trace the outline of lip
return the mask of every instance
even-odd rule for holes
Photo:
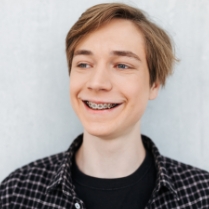
[[[98,100],[90,100],[84,99],[86,100],[82,99],[83,102],[88,102],[86,101],[91,102],[97,104],[102,104],[106,103],[111,104],[122,104],[122,102],[114,102],[110,101],[112,102],[108,101],[106,101],[102,100],[104,101]]]

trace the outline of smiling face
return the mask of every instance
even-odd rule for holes
[[[150,88],[149,73],[146,60],[144,40],[142,33],[131,21],[122,19],[113,19],[108,23],[84,37],[75,49],[72,64],[70,78],[70,93],[71,103],[75,111],[84,127],[85,131],[94,136],[105,138],[112,138],[121,136],[131,131],[137,126],[139,126],[139,122],[146,108],[148,100],[156,98],[160,84],[155,83]]]

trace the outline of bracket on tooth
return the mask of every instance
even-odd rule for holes
[[[115,106],[114,104],[100,104],[102,103],[99,104],[88,102],[87,103],[89,106],[90,107],[94,109],[107,109],[108,108],[109,109]]]

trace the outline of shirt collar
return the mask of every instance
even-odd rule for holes
[[[62,161],[61,162],[56,172],[46,190],[47,193],[55,189],[60,189],[66,196],[70,196],[74,198],[76,196],[75,191],[74,184],[73,186],[71,175],[71,169],[73,156],[82,143],[83,139],[83,134],[81,134],[74,140],[67,151],[63,153]]]
[[[152,140],[146,136],[143,135],[142,138],[143,143],[146,149],[151,151],[154,157],[157,173],[157,178],[156,182],[157,182],[155,190],[155,192],[159,192],[164,186],[166,188],[178,198],[177,191],[175,187],[173,180],[172,182],[171,174],[168,169],[169,169],[166,162],[166,158],[160,154],[159,150],[158,149]]]
[[[83,139],[83,134],[81,134],[73,141],[71,145],[67,151],[63,153],[63,157],[61,162],[56,172],[47,188],[46,192],[50,192],[52,190],[57,189],[61,189],[63,193],[67,196],[70,196],[74,198],[76,197],[75,190],[74,186],[72,182],[71,173],[72,160],[73,156],[82,143]],[[157,182],[155,190],[155,192],[159,192],[162,187],[166,187],[170,192],[177,196],[177,192],[168,170],[166,166],[166,159],[159,152],[153,141],[149,138],[143,135],[142,138],[143,143],[146,149],[152,152],[154,158],[157,171]]]

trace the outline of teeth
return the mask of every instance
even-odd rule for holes
[[[88,101],[85,103],[89,104],[87,105],[93,109],[109,109],[115,106],[115,104],[108,103],[100,104],[102,103],[98,104],[91,102]]]

